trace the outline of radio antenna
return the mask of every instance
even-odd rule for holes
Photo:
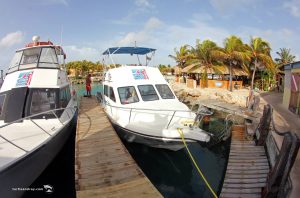
[[[61,29],[60,42],[60,46],[62,46],[63,38],[63,25],[61,25]]]

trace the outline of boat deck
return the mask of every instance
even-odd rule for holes
[[[75,159],[75,173],[76,193],[77,197],[149,197],[162,197],[162,196],[140,169],[128,152],[116,133],[101,107],[95,98],[91,98],[81,97],[76,138]]]
[[[266,184],[267,176],[269,172],[269,166],[267,157],[263,146],[256,146],[254,140],[247,140],[245,136],[245,130],[244,126],[236,125],[238,126],[233,126],[230,153],[226,173],[220,197],[228,197],[232,198],[237,197],[261,197],[261,193],[262,189]]]

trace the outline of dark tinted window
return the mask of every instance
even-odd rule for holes
[[[118,88],[119,97],[120,97],[121,104],[127,104],[134,103],[139,101],[139,99],[136,92],[135,88],[133,86],[129,86],[127,87],[122,87]]]
[[[6,96],[5,94],[1,95],[0,96],[0,116],[2,116],[3,108]]]
[[[19,119],[22,118],[23,114],[24,105],[26,98],[28,88],[26,87],[22,87],[18,88],[14,88],[9,91],[6,93],[6,97],[4,103],[3,111],[4,117],[4,121],[7,122],[11,122]]]
[[[60,102],[60,107],[63,108],[67,107],[68,104],[71,98],[71,96],[69,86],[68,86],[64,88],[63,87],[60,91],[60,97],[59,95]]]
[[[108,86],[106,85],[104,85],[104,95],[107,96],[108,96]]]
[[[167,84],[159,84],[155,85],[157,90],[159,93],[161,97],[161,98],[166,99],[174,99],[175,97]]]
[[[57,102],[57,94],[56,90],[52,89],[35,89],[37,90],[32,90],[31,95],[32,93],[31,97],[30,114],[31,115],[47,111],[58,108],[57,105],[56,100]]]
[[[144,101],[150,101],[157,100],[159,99],[157,94],[153,86],[151,85],[139,85],[138,88],[140,93],[143,100]]]
[[[109,97],[112,101],[116,102],[115,95],[112,87],[109,87]]]

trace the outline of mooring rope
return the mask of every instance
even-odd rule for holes
[[[202,172],[198,166],[187,145],[184,137],[183,131],[179,128],[177,130],[181,137],[183,143],[189,155],[189,156],[193,162],[194,165],[198,171],[200,175],[204,181],[206,185],[209,189],[215,198],[219,198],[218,197],[214,191],[211,187],[207,180],[206,179]]]

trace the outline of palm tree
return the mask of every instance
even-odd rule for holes
[[[294,62],[296,57],[294,55],[290,54],[290,49],[284,48],[280,48],[280,52],[276,52],[276,53],[279,57],[280,58],[275,58],[275,60],[277,63],[279,67],[283,67],[282,66],[289,63]]]
[[[196,42],[196,48],[193,48],[192,51],[192,58],[190,61],[191,64],[194,64],[200,66],[198,67],[203,67],[204,71],[201,76],[202,82],[202,87],[207,87],[207,74],[208,70],[217,70],[215,66],[216,66],[217,61],[213,53],[213,52],[219,48],[216,43],[210,40],[205,40],[201,43],[198,39]]]
[[[251,57],[245,46],[240,38],[233,35],[225,39],[224,44],[224,48],[220,48],[218,49],[213,51],[215,57],[217,57],[221,59],[225,64],[229,65],[230,82],[229,85],[230,91],[232,91],[232,66],[239,62],[242,68],[246,61],[250,61]]]
[[[180,47],[179,52],[175,47],[174,52],[175,52],[175,56],[173,55],[169,55],[169,57],[175,60],[177,64],[180,68],[184,68],[187,62],[191,57],[190,50],[187,48],[190,46],[186,45],[185,45]]]
[[[250,101],[253,96],[253,90],[255,74],[257,67],[262,66],[260,67],[264,67],[270,70],[271,72],[275,70],[275,66],[273,61],[270,55],[271,47],[270,49],[270,44],[266,41],[259,37],[255,38],[251,38],[250,43],[249,47],[248,45],[248,50],[251,54],[252,63],[254,63],[254,67],[252,75],[251,85],[249,93],[248,102]]]

